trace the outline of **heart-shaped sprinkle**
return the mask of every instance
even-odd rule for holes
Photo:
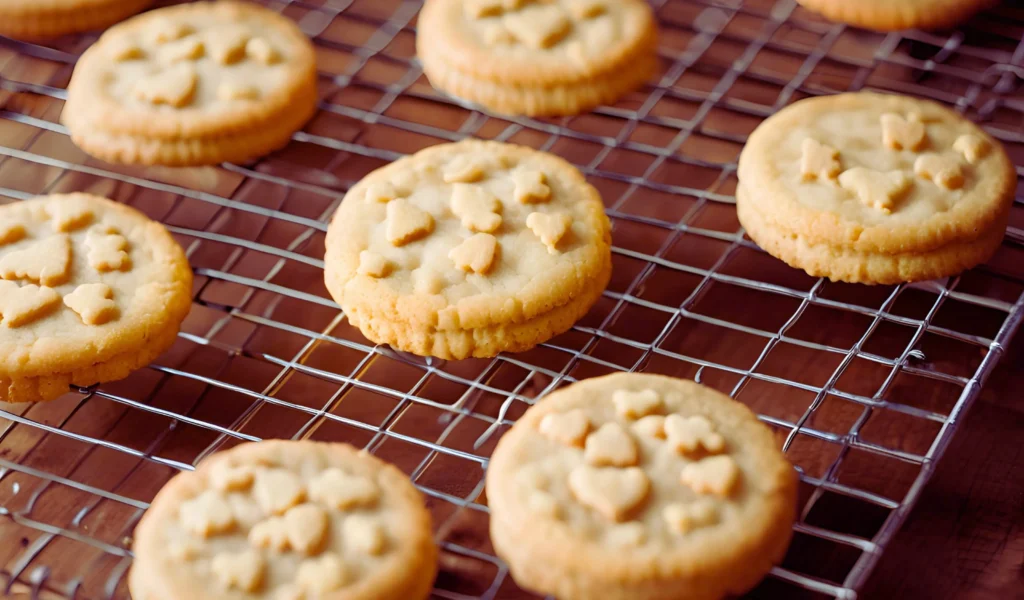
[[[627,430],[617,423],[610,422],[604,424],[596,431],[590,434],[586,439],[584,457],[587,463],[593,466],[615,466],[620,467],[635,466],[638,461],[638,452],[636,444]]]
[[[664,520],[669,529],[678,534],[684,534],[697,528],[716,523],[718,519],[718,512],[714,503],[706,499],[700,499],[691,503],[676,503],[670,504],[663,509],[662,514]]]
[[[181,504],[179,510],[179,517],[185,529],[194,535],[204,538],[227,532],[234,528],[236,521],[230,505],[221,494],[213,490],[207,490],[196,497]]]
[[[136,99],[156,105],[166,105],[176,108],[181,108],[190,104],[194,97],[198,81],[198,77],[195,67],[192,63],[183,62],[156,73],[144,77],[138,80],[133,88],[133,92]]]
[[[838,159],[840,153],[835,148],[821,143],[811,138],[805,138],[802,143],[801,174],[802,178],[807,181],[814,180],[828,180],[835,177],[841,169]]]
[[[495,231],[502,224],[502,218],[499,213],[501,209],[501,203],[495,196],[479,185],[457,183],[453,185],[451,204],[452,212],[461,219],[462,226],[472,231],[490,233]]]
[[[989,147],[987,142],[982,138],[972,134],[963,134],[956,139],[953,145],[953,149],[963,155],[969,164],[974,164],[986,155]]]
[[[261,555],[256,550],[246,550],[239,553],[224,552],[213,557],[212,571],[223,586],[228,589],[234,588],[246,592],[254,592],[260,588],[263,582],[266,565]]]
[[[373,506],[378,500],[380,493],[376,483],[372,479],[359,475],[351,475],[340,469],[334,468],[325,471],[310,483],[309,492],[311,499],[334,508],[345,510],[355,507],[366,507]]]
[[[303,501],[306,494],[302,482],[297,475],[283,469],[268,469],[259,471],[256,475],[252,493],[265,513],[279,515]]]
[[[461,244],[450,250],[448,255],[456,267],[464,271],[480,274],[484,274],[491,270],[494,264],[498,248],[497,239],[492,235],[485,233],[477,233],[463,241]]]
[[[544,173],[537,170],[526,168],[520,168],[512,173],[512,178],[514,185],[514,199],[520,203],[527,204],[545,203],[551,198],[551,190],[546,181],[546,177]]]
[[[386,233],[388,241],[395,246],[401,246],[429,235],[434,229],[435,224],[433,216],[404,199],[395,199],[387,203],[387,229]]]
[[[640,391],[622,390],[616,390],[611,397],[618,415],[627,419],[637,419],[658,412],[663,405],[660,396],[654,389],[645,389]]]
[[[631,427],[638,435],[654,439],[665,439],[666,435],[665,430],[665,417],[661,415],[648,415],[637,420]]]
[[[88,325],[102,325],[116,318],[119,314],[119,308],[113,300],[113,291],[108,285],[101,283],[80,284],[72,293],[65,296],[63,300],[65,305],[79,315],[83,322]]]
[[[936,185],[952,191],[963,186],[964,178],[959,161],[951,156],[932,153],[919,155],[914,164],[914,171],[917,176],[933,181]]]
[[[573,469],[568,478],[569,487],[575,498],[581,503],[596,511],[610,521],[622,521],[629,517],[646,499],[650,490],[650,482],[644,471],[636,466],[623,469],[611,467],[594,467],[587,465],[580,465]]]
[[[681,475],[682,481],[696,492],[703,494],[711,493],[720,496],[727,496],[731,493],[739,479],[739,469],[735,462],[730,456],[720,455],[703,459],[699,461],[687,464],[683,469]]]
[[[71,245],[69,235],[61,233],[42,239],[25,248],[9,253],[0,258],[0,276],[4,279],[27,279],[45,286],[56,286],[66,282],[69,275],[71,255]]]
[[[684,417],[677,414],[673,414],[666,417],[665,424],[665,431],[669,444],[678,452],[685,454],[694,453],[702,446],[708,453],[718,453],[724,449],[725,442],[721,435],[716,432],[711,422],[703,416],[699,415]]]
[[[907,119],[898,114],[890,113],[885,113],[880,118],[882,130],[883,144],[890,149],[916,151],[922,146],[925,139],[925,126],[916,114]]]
[[[569,230],[572,222],[571,217],[565,213],[545,213],[535,212],[528,215],[526,222],[528,228],[546,245],[550,254],[558,253],[557,246]]]
[[[574,409],[563,413],[551,413],[543,417],[539,425],[539,430],[541,434],[552,440],[565,445],[581,447],[590,429],[590,423],[587,414],[581,409]]]

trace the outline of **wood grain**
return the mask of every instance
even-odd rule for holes
[[[1024,339],[1018,336],[966,418],[918,504],[887,550],[862,594],[862,598],[921,598],[1024,599],[1024,446],[1020,443],[1024,428],[1024,405],[1021,401],[1021,391],[1024,387]]]

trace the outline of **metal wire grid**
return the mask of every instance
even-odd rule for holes
[[[755,122],[803,95],[873,87],[935,97],[980,120],[1014,152],[1022,147],[1020,84],[1024,73],[1024,20],[1009,8],[1000,17],[1000,35],[982,21],[948,37],[919,33],[873,35],[816,20],[786,1],[666,0],[656,6],[662,24],[664,69],[657,84],[614,107],[562,120],[507,119],[484,114],[431,91],[413,57],[415,2],[291,1],[271,4],[298,20],[319,47],[324,100],[319,115],[285,151],[251,165],[171,172],[112,167],[89,159],[73,148],[56,119],[72,64],[93,37],[49,47],[5,42],[0,72],[5,105],[0,118],[0,193],[14,199],[77,188],[107,193],[160,219],[184,242],[197,276],[194,308],[174,349],[153,366],[128,379],[46,405],[6,407],[0,414],[0,564],[7,591],[67,597],[125,597],[131,530],[164,480],[225,445],[272,436],[350,441],[400,465],[429,498],[443,554],[435,596],[443,599],[522,597],[487,541],[483,470],[495,440],[536,397],[578,378],[618,370],[652,371],[692,377],[726,391],[759,411],[801,472],[803,507],[790,554],[753,595],[854,598],[921,492],[960,421],[1024,316],[1024,272],[1013,264],[1024,236],[1015,226],[994,263],[945,282],[872,289],[813,280],[770,260],[742,235],[732,210],[736,152]],[[597,308],[572,331],[527,354],[451,363],[408,356],[370,345],[348,326],[320,283],[323,232],[344,191],[370,169],[423,146],[468,136],[521,142],[569,156],[602,191],[615,226],[616,276]],[[892,437],[893,429],[927,433]]]

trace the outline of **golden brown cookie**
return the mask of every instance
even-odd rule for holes
[[[136,528],[134,539],[135,560],[129,576],[129,587],[134,600],[222,599],[315,600],[420,600],[428,597],[436,571],[437,550],[432,538],[430,517],[420,494],[400,470],[346,444],[309,442],[269,441],[243,444],[205,459],[194,472],[179,474],[161,490]]]
[[[119,203],[85,194],[47,196],[0,206],[0,400],[9,402],[46,401],[68,392],[70,385],[84,386],[121,379],[154,359],[171,345],[190,306],[192,274],[183,251],[163,226]]]
[[[79,60],[68,88],[68,99],[61,117],[76,144],[90,154],[107,161],[177,166],[249,161],[284,146],[314,113],[317,99],[315,54],[311,43],[292,21],[274,12],[254,4],[225,1],[184,4],[151,11],[109,29]]]
[[[326,237],[326,285],[349,319],[370,340],[420,355],[445,358],[488,357],[504,351],[521,352],[570,328],[596,301],[608,283],[611,271],[610,226],[597,191],[567,161],[523,146],[471,140],[429,148],[370,173],[349,191],[332,221]]]
[[[879,31],[891,31],[915,28],[922,29],[938,29],[958,26],[980,10],[995,5],[999,0],[805,0],[796,0],[803,6],[832,20]]]
[[[151,4],[153,0],[4,0],[0,5],[0,35],[23,40],[34,40],[90,30],[102,29],[142,10]]]
[[[528,0],[428,0],[420,14],[417,30],[417,54],[432,85],[442,90],[501,113],[535,115],[568,115],[580,113],[601,104],[610,103],[641,85],[656,69],[657,28],[650,7],[644,0],[554,0],[547,2]]]
[[[674,600],[679,598],[710,600],[743,593],[754,586],[786,552],[796,511],[797,475],[775,443],[772,433],[746,407],[717,392],[689,381],[653,375],[623,373],[582,381],[557,391],[530,408],[500,440],[488,466],[486,481],[492,543],[520,587],[564,600]]]
[[[861,92],[814,98],[797,102],[764,121],[751,135],[739,158],[737,202],[738,217],[750,237],[772,255],[815,276],[856,283],[883,284],[932,279],[953,275],[987,260],[1002,243],[1016,182],[1015,170],[999,143],[976,125],[936,103],[907,97]]]

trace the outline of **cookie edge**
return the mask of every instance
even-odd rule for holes
[[[221,589],[207,595],[185,583],[189,595],[181,596],[174,593],[183,582],[173,577],[166,577],[163,567],[167,561],[160,561],[159,526],[180,503],[185,493],[199,484],[199,477],[217,463],[259,447],[262,452],[278,447],[289,447],[293,452],[300,453],[315,449],[344,456],[341,461],[357,460],[368,461],[378,472],[378,478],[387,478],[388,493],[401,494],[408,507],[410,521],[417,522],[416,537],[407,547],[405,558],[413,559],[398,565],[400,577],[384,578],[389,586],[383,591],[363,585],[341,590],[347,600],[423,600],[429,596],[437,571],[438,548],[433,539],[431,517],[422,495],[403,472],[394,465],[349,444],[341,442],[267,440],[258,442],[247,442],[207,457],[198,464],[195,471],[180,473],[168,481],[157,494],[135,528],[133,548],[135,557],[128,576],[128,585],[131,596],[145,600],[175,600],[180,597],[222,599]]]
[[[1001,144],[975,124],[936,102],[906,96],[868,92],[851,92],[804,99],[785,108],[761,123],[751,134],[739,157],[737,173],[740,186],[758,190],[757,195],[736,201],[772,205],[770,218],[778,229],[804,236],[810,244],[827,244],[846,247],[861,252],[923,252],[941,247],[954,240],[976,239],[979,231],[988,230],[1012,204],[1016,185],[1016,172]],[[865,226],[854,221],[838,217],[830,211],[821,211],[802,205],[774,174],[774,168],[768,159],[772,155],[777,130],[785,131],[791,123],[800,123],[818,112],[847,107],[861,108],[872,104],[880,110],[916,110],[928,117],[935,116],[953,121],[960,126],[968,126],[990,144],[992,156],[985,158],[1000,163],[1001,177],[985,180],[991,192],[986,196],[978,194],[972,202],[961,201],[948,211],[935,214],[925,222],[892,226],[885,225]]]
[[[792,525],[796,517],[798,474],[778,448],[771,433],[746,406],[713,389],[688,380],[654,374],[622,372],[583,380],[546,396],[529,409],[499,441],[491,457],[486,480],[488,502],[491,512],[491,536],[496,550],[507,563],[517,583],[536,592],[573,600],[597,597],[613,600],[652,599],[665,600],[678,597],[682,586],[690,586],[686,597],[716,599],[729,594],[739,594],[756,585],[783,556],[792,535]],[[504,475],[506,455],[513,453],[519,438],[528,434],[564,395],[585,394],[587,389],[643,389],[651,386],[651,380],[693,394],[714,398],[714,403],[724,406],[728,419],[750,425],[747,433],[759,438],[758,445],[770,449],[775,492],[765,499],[760,521],[765,525],[762,534],[730,548],[739,551],[727,560],[716,560],[705,553],[684,552],[673,555],[626,554],[612,549],[599,553],[590,552],[587,547],[567,548],[562,534],[549,528],[532,528],[504,520],[501,515],[516,509],[506,504],[502,490],[513,479]]]
[[[126,354],[147,348],[152,339],[171,330],[176,333],[191,307],[193,274],[184,251],[165,227],[134,208],[100,196],[84,193],[43,195],[21,202],[20,207],[34,202],[40,206],[56,197],[84,196],[101,203],[103,210],[120,212],[149,230],[146,236],[155,259],[166,264],[166,278],[145,285],[156,285],[161,300],[157,305],[163,315],[161,319],[136,322],[129,328],[118,330],[117,343],[104,344],[102,352],[83,357],[78,345],[53,338],[45,338],[48,342],[45,353],[37,339],[33,346],[33,350],[24,361],[17,358],[25,354],[23,344],[11,343],[0,344],[0,382],[25,382],[31,388],[35,380],[41,391],[50,377],[88,373],[91,368],[109,363],[106,368],[118,370],[135,360],[118,360]],[[20,393],[7,391],[15,399]]]
[[[587,182],[578,169],[560,157],[524,146],[483,140],[469,139],[460,142],[431,146],[371,172],[350,189],[332,219],[325,241],[325,284],[330,294],[346,313],[355,313],[359,321],[386,326],[391,333],[360,329],[371,340],[422,355],[452,358],[489,357],[511,348],[525,350],[557,334],[537,333],[532,343],[510,344],[506,334],[516,325],[516,332],[526,333],[530,327],[545,327],[544,331],[567,330],[573,323],[564,324],[568,315],[578,315],[572,322],[578,320],[598,299],[610,280],[611,266],[611,224],[604,212],[604,205],[597,190]],[[485,325],[438,331],[435,326],[440,310],[457,305],[446,303],[439,308],[428,299],[438,297],[419,294],[399,295],[390,291],[386,298],[378,294],[385,287],[377,285],[355,291],[348,290],[348,283],[357,277],[354,260],[358,252],[347,257],[339,256],[349,250],[345,241],[346,203],[360,202],[363,190],[379,178],[417,164],[417,156],[421,161],[463,145],[477,148],[478,152],[488,149],[525,156],[534,156],[566,176],[570,185],[580,188],[590,219],[597,228],[594,245],[587,254],[586,269],[573,269],[573,281],[559,294],[551,294],[535,304],[551,307],[538,313],[524,315],[521,321],[491,319]],[[481,311],[491,315],[505,314],[506,301],[517,298],[492,296]],[[474,338],[469,350],[457,351],[464,345],[467,334]],[[429,336],[431,343],[414,342],[411,338]],[[436,343],[442,344],[434,352],[424,353]],[[497,337],[493,343],[486,343],[483,337]],[[455,337],[445,336],[446,331],[453,331]],[[553,311],[558,308],[565,308],[560,314]],[[422,302],[413,302],[410,298],[419,298]]]

